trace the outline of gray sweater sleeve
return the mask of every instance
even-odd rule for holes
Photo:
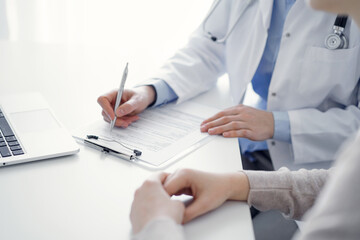
[[[307,240],[313,239],[320,240],[332,240],[339,239],[356,240],[360,239],[360,212],[359,208],[360,198],[360,132],[358,132],[355,142],[351,143],[342,153],[338,158],[335,166],[336,170],[332,175],[328,182],[319,196],[314,206],[305,217],[306,220],[301,233],[296,239]]]
[[[273,210],[278,210],[285,214],[286,217],[299,220],[309,208],[311,208],[314,202],[325,183],[329,175],[332,170],[309,170],[301,169],[297,171],[290,171],[286,168],[282,168],[277,171],[270,172],[262,171],[244,171],[248,177],[250,185],[250,190],[248,200],[248,204],[262,211]]]

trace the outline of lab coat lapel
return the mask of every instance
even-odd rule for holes
[[[263,18],[263,24],[266,30],[267,29],[269,28],[271,19],[273,6],[274,0],[259,0],[259,8]]]

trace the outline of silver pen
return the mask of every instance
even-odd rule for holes
[[[116,113],[115,113],[117,108],[119,107],[121,100],[122,95],[124,88],[128,73],[128,63],[127,63],[125,68],[123,74],[119,89],[118,88],[118,92],[115,105],[114,108],[115,117],[114,118],[111,122],[110,125],[110,132],[113,129],[117,119]]]

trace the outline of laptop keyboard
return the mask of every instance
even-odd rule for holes
[[[22,148],[16,138],[2,111],[0,108],[0,154],[2,158],[13,156],[20,155],[24,154]]]

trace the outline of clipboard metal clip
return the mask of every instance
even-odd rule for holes
[[[133,151],[133,152],[137,157],[141,156],[142,152],[140,150],[134,149],[131,148],[127,146],[123,143],[115,139],[111,139],[103,137],[102,137],[95,135],[86,135],[87,139],[91,139],[100,140],[98,139],[105,141],[111,142],[115,142],[119,144],[123,147],[131,151]]]
[[[89,140],[74,136],[75,139],[82,142],[86,145],[90,147],[100,151],[106,154],[108,154],[124,159],[128,161],[135,161],[137,158],[137,156],[132,154],[128,154],[121,152],[118,151],[94,142],[90,141]]]

